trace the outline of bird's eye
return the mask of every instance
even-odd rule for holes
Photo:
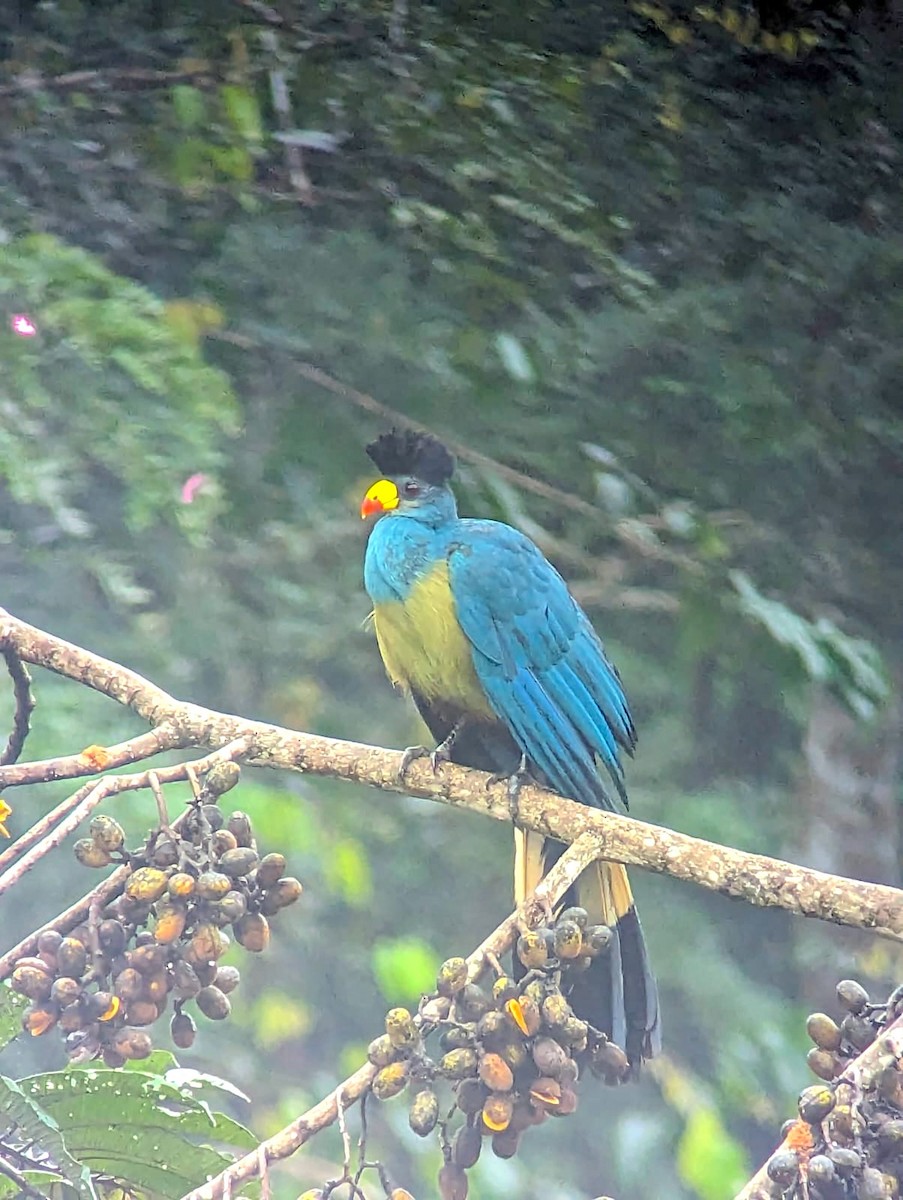
[[[406,497],[415,497],[421,495],[421,487],[417,482],[410,480],[403,485],[403,492]]]

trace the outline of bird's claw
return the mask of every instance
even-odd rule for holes
[[[411,764],[418,759],[429,756],[432,757],[431,753],[425,746],[419,745],[407,747],[404,751],[397,772],[397,777],[399,782],[403,782],[406,774]]]
[[[440,764],[451,760],[451,750],[442,743],[429,754],[430,763],[434,775],[437,774]]]
[[[450,736],[431,751],[423,746],[412,746],[405,749],[398,771],[398,779],[402,782],[411,763],[420,758],[428,757],[434,775],[438,774],[439,766],[444,762],[451,761],[451,750],[454,739]]]
[[[506,782],[510,818],[514,821],[518,815],[518,801],[520,792],[524,784],[532,781],[531,771],[528,765],[526,755],[522,754],[517,768],[511,773],[504,772],[491,775],[487,781],[486,788],[501,782]]]

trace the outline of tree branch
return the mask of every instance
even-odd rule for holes
[[[427,759],[413,762],[400,783],[398,773],[401,755],[395,751],[303,733],[181,702],[135,672],[35,628],[0,610],[0,648],[11,646],[22,660],[84,684],[127,706],[152,725],[169,725],[180,745],[218,749],[242,737],[248,740],[248,764],[332,777],[444,803],[507,822],[512,820],[512,807],[505,783],[490,784],[487,774],[446,763],[435,776]],[[612,813],[592,809],[529,784],[519,794],[513,818],[520,825],[571,844],[583,831],[598,836],[600,857],[648,869],[761,907],[778,907],[795,914],[870,930],[903,941],[903,892],[895,888],[835,876],[765,856],[748,853]],[[0,768],[0,790],[16,785],[21,768]]]
[[[12,727],[6,746],[0,758],[0,764],[11,764],[16,762],[22,750],[30,728],[30,716],[35,706],[35,701],[31,691],[31,679],[21,660],[12,648],[4,647],[2,652],[12,682],[15,701],[15,709]]]
[[[260,1175],[269,1163],[289,1157],[315,1135],[335,1122],[339,1115],[339,1103],[345,1111],[366,1093],[378,1068],[367,1062],[328,1095],[277,1133],[203,1185],[184,1196],[181,1200],[221,1200],[246,1181]],[[588,865],[600,856],[598,840],[592,833],[579,836],[539,884],[533,895],[503,921],[467,958],[469,981],[474,982],[486,968],[489,956],[499,957],[509,949],[519,929],[536,906],[554,906]]]

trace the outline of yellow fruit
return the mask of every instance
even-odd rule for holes
[[[157,903],[156,920],[153,933],[156,941],[162,944],[170,944],[178,940],[184,931],[187,917],[187,910],[183,904],[175,901]]]
[[[378,1100],[386,1100],[400,1093],[404,1088],[407,1081],[407,1070],[405,1062],[394,1062],[380,1069],[375,1076],[371,1086],[373,1094]]]
[[[482,1112],[482,1121],[486,1129],[494,1133],[507,1129],[510,1123],[513,1111],[513,1102],[510,1096],[501,1094],[493,1094],[485,1101]]]
[[[142,867],[134,871],[125,886],[125,893],[131,900],[146,903],[152,903],[161,897],[168,886],[168,878],[164,871],[154,867]]]

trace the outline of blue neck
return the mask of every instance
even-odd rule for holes
[[[429,503],[398,509],[380,518],[372,531],[368,542],[364,567],[364,579],[366,590],[376,605],[404,599],[415,581],[444,556],[449,535],[457,521],[455,500],[450,490],[444,489],[430,498]]]

